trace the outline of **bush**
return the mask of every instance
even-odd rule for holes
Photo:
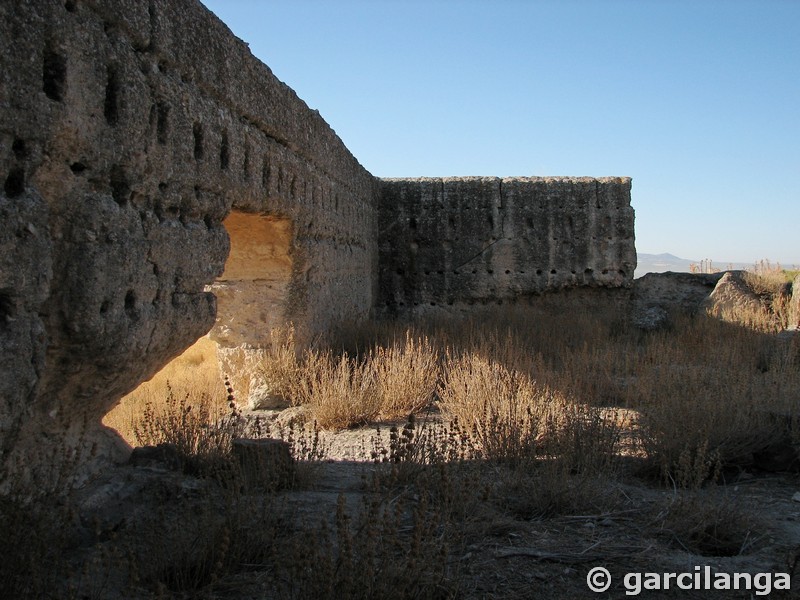
[[[387,347],[375,346],[369,358],[374,368],[380,402],[380,417],[389,420],[406,417],[411,414],[417,413],[428,407],[434,397],[439,377],[439,359],[427,336],[415,338],[407,330],[404,344],[395,342]]]

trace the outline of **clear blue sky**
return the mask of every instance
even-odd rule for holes
[[[800,264],[800,0],[574,0],[570,1],[468,0],[203,0],[261,59],[311,107],[317,109],[367,170],[379,177],[483,175],[632,176],[632,200],[636,213],[637,250],[648,253],[670,252],[687,259],[744,262],[767,258],[787,265]]]

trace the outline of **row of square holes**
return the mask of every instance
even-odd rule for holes
[[[451,273],[456,276],[468,274],[478,275],[478,269],[474,269],[469,272],[455,270]],[[427,270],[422,272],[425,276],[429,276],[433,274],[444,275],[444,270],[430,271]],[[507,275],[516,274],[524,275],[527,272],[522,270],[513,272],[507,269],[503,272]],[[406,275],[405,270],[399,268],[395,270],[395,274],[404,277]],[[594,273],[594,269],[587,268],[583,271],[585,275],[590,275]],[[537,269],[534,273],[539,276],[544,274],[543,269]],[[493,275],[495,271],[492,269],[486,269],[486,274]],[[558,269],[551,269],[549,274],[554,275],[558,273]],[[617,273],[624,277],[627,273],[623,270],[618,270]],[[604,275],[609,274],[609,269],[604,269],[600,272]],[[571,270],[570,274],[575,275],[577,274],[577,270]]]

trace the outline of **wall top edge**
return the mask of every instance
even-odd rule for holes
[[[481,182],[490,183],[494,182],[509,183],[519,182],[523,183],[530,182],[540,182],[549,183],[553,182],[570,183],[590,183],[595,182],[607,184],[631,184],[632,178],[627,176],[617,177],[560,176],[516,176],[506,177],[484,176],[465,176],[461,177],[425,177],[375,178],[381,183],[391,184],[398,183],[433,183],[440,182],[444,183],[455,182]]]

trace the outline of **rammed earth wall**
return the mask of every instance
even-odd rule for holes
[[[431,304],[464,308],[494,301],[510,301],[568,287],[630,285],[635,263],[629,179],[497,178],[377,180],[359,164],[328,124],[273,75],[225,25],[196,0],[29,0],[0,4],[0,337],[0,459],[5,466],[30,473],[66,446],[86,449],[83,460],[125,456],[118,438],[102,428],[101,417],[125,394],[208,331],[223,346],[257,346],[268,341],[268,326],[290,320],[308,334],[325,331],[333,322],[364,319],[375,313],[406,317]]]
[[[548,177],[512,178],[473,177],[463,178],[382,179],[379,215],[379,308],[390,315],[469,311],[471,306],[523,302],[545,292],[574,287],[623,287],[630,284],[636,264],[634,240],[634,215],[630,203],[630,178],[552,178]]]
[[[333,320],[365,318],[372,310],[377,269],[376,184],[319,114],[309,108],[206,8],[194,0],[34,0],[0,3],[0,258],[0,449],[3,459],[31,463],[32,453],[52,444],[109,445],[99,420],[123,396],[215,325],[217,299],[204,289],[223,273],[230,242],[223,221],[231,211],[279,217],[289,238],[280,251],[291,256],[291,273],[284,287],[282,313],[312,330],[326,329]],[[251,327],[252,342],[259,342],[260,331]],[[85,421],[89,431],[77,432]]]

